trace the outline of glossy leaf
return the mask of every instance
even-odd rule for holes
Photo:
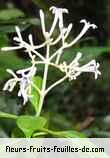
[[[24,115],[26,116],[20,116],[17,120],[17,122],[16,122],[18,126],[24,133],[26,137],[31,137],[34,132],[39,130],[45,127],[47,123],[47,120],[45,118],[41,117],[28,116]]]

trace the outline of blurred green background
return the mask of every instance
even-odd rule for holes
[[[73,56],[80,50],[83,54],[82,63],[86,63],[94,58],[101,64],[100,69],[102,73],[98,80],[94,80],[94,77],[90,74],[84,74],[79,77],[76,81],[69,82],[67,81],[63,83],[50,92],[45,101],[44,106],[43,112],[46,117],[48,117],[50,121],[50,125],[52,129],[73,129],[84,132],[87,136],[92,137],[110,137],[110,0],[53,0],[0,0],[0,48],[5,46],[14,45],[13,38],[15,34],[15,27],[17,24],[20,28],[23,36],[26,41],[29,33],[32,33],[35,43],[41,43],[43,40],[41,33],[40,23],[39,18],[39,9],[41,8],[45,11],[47,20],[47,27],[51,24],[52,20],[51,14],[48,12],[49,6],[54,6],[67,8],[70,14],[65,16],[65,26],[71,22],[74,24],[70,39],[74,38],[80,31],[82,26],[79,21],[84,18],[88,20],[92,23],[94,23],[98,26],[98,30],[89,30],[86,34],[73,48],[66,50],[65,54],[63,55],[63,59],[70,61]],[[22,106],[22,100],[19,98],[17,98],[17,90],[11,93],[1,91],[6,80],[10,77],[6,71],[7,67],[16,70],[28,66],[29,64],[28,56],[21,50],[14,52],[4,52],[0,51],[0,111],[2,111],[19,115],[24,114],[33,114],[33,110],[29,102],[26,106]],[[12,134],[12,130],[16,127],[15,123],[11,120],[7,120],[0,118],[0,137],[10,137]],[[50,71],[48,83],[50,83],[58,78],[61,74],[50,68]],[[44,49],[39,51],[45,55]],[[42,73],[40,69],[38,74]]]

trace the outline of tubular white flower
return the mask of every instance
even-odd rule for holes
[[[51,10],[54,15],[55,13],[55,15],[58,19],[56,20],[59,20],[59,27],[61,30],[64,26],[63,19],[63,15],[64,13],[68,13],[68,10],[64,8],[58,8],[54,6],[53,6],[49,9]]]
[[[101,73],[98,69],[100,65],[99,63],[94,60],[92,60],[87,64],[78,68],[77,71],[84,72],[91,72],[95,74],[95,79],[97,79],[99,74],[100,76],[101,74]]]
[[[80,57],[81,59],[82,54],[80,53],[78,53],[73,61],[72,61],[68,66],[66,62],[64,62],[61,64],[60,65],[60,69],[61,71],[66,73],[66,77],[67,75],[70,81],[77,78],[82,72],[90,72],[95,74],[95,79],[97,79],[99,74],[100,76],[101,74],[102,73],[98,70],[99,66],[99,62],[98,64],[95,60],[92,60],[88,63],[82,66],[78,66],[80,65],[79,62]]]
[[[48,39],[49,37],[49,35],[47,31],[46,33],[45,20],[44,14],[43,10],[39,10],[41,11],[39,12],[41,21],[42,32],[45,38]]]
[[[64,29],[63,15],[64,13],[68,13],[68,10],[64,8],[58,8],[54,6],[50,7],[50,12],[51,10],[54,15],[55,15],[53,23],[49,33],[50,37],[51,36],[54,30],[58,20],[59,23],[60,32],[62,32],[63,27]]]
[[[83,29],[81,31],[77,37],[70,43],[69,43],[67,47],[70,47],[76,43],[79,39],[83,37],[83,36],[88,30],[88,29],[92,27],[94,29],[96,29],[98,27],[94,24],[90,24],[90,22],[88,22],[84,19],[83,18],[80,22],[80,23],[84,23]]]
[[[11,79],[6,82],[4,87],[3,89],[4,91],[8,90],[10,92],[13,90],[17,83],[19,83],[19,88],[20,88],[18,92],[18,96],[22,97],[23,99],[23,104],[24,104],[29,100],[27,99],[31,96],[29,94],[30,90],[32,83],[31,85],[32,79],[32,77],[36,74],[36,70],[37,70],[35,66],[34,65],[28,68],[16,71],[16,73],[13,72],[13,71],[9,69],[7,70],[14,78]],[[16,74],[19,74],[20,76],[19,78]]]

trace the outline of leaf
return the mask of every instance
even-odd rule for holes
[[[41,117],[28,116],[24,115],[26,116],[22,116],[18,117],[17,122],[16,122],[18,126],[24,133],[26,137],[31,137],[34,132],[39,130],[45,127],[47,122],[47,120],[45,118]]]
[[[29,99],[35,109],[36,112],[36,114],[39,108],[39,102],[40,96],[35,87],[32,86],[31,94],[32,98],[31,96]],[[34,78],[33,76],[32,82],[33,80],[33,84],[38,88],[41,89],[42,85],[42,78],[39,76],[35,76]]]
[[[76,131],[71,130],[69,131],[62,131],[57,133],[62,137],[67,138],[85,138],[85,135],[81,133]]]
[[[9,9],[5,9],[0,11],[0,20],[6,20],[15,19],[19,17],[24,17],[25,16],[23,12],[20,10],[16,8],[13,8]]]

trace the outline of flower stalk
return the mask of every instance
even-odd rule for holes
[[[41,92],[39,104],[39,110],[38,108],[37,116],[39,116],[41,112],[44,100],[45,96],[46,82],[47,84],[48,71],[49,63],[47,63],[49,62],[45,63],[44,71],[43,80]],[[46,58],[48,62],[49,56],[50,47],[48,43],[47,45]]]

